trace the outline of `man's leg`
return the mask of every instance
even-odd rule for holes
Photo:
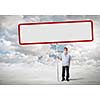
[[[66,80],[69,81],[69,66],[66,66],[66,70],[67,74],[66,76]]]
[[[65,79],[65,66],[62,66],[62,81],[66,80]]]

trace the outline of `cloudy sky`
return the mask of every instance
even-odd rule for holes
[[[94,28],[95,40],[92,42],[86,43],[82,43],[58,44],[58,50],[59,48],[61,52],[62,51],[64,46],[68,46],[73,57],[73,63],[77,64],[83,64],[85,61],[85,64],[91,64],[95,66],[99,66],[100,63],[99,58],[100,58],[98,54],[99,54],[100,50],[99,49],[100,45],[99,41],[100,35],[99,36],[100,28],[100,16],[91,16],[93,15],[86,16],[78,15],[80,16],[70,15],[54,15],[50,16],[44,15],[32,15],[28,16],[28,15],[21,16],[9,15],[10,16],[5,15],[1,15],[0,18],[0,63],[21,63],[25,62],[28,63],[34,61],[40,61],[45,63],[47,59],[48,63],[50,63],[50,61],[54,60],[55,52],[55,45],[51,45],[47,44],[45,45],[41,44],[43,45],[19,46],[18,41],[18,34],[17,27],[18,23],[29,22],[33,22],[50,21],[56,21],[73,20],[90,19],[92,19],[94,22]]]

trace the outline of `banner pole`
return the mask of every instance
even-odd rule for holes
[[[56,42],[56,51],[55,49],[56,53],[56,58],[57,70],[57,81],[60,82],[59,77],[59,69],[57,57],[57,46],[58,44]]]

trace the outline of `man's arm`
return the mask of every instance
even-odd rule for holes
[[[70,67],[71,58],[70,54],[69,57],[69,65]]]

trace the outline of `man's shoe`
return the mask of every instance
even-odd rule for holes
[[[69,79],[66,79],[66,81],[69,81]]]
[[[64,79],[60,80],[62,81],[66,80]]]

